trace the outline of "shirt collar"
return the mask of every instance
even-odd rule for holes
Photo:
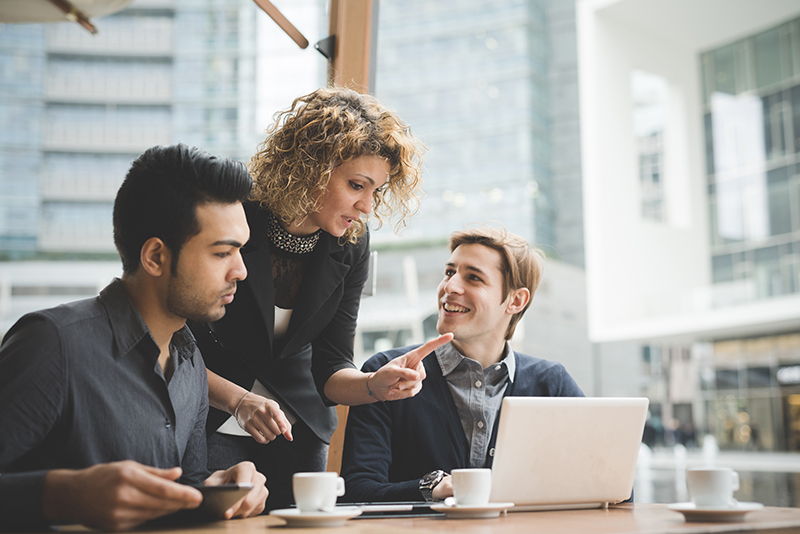
[[[119,278],[115,278],[112,282],[101,291],[98,298],[105,308],[108,315],[115,343],[119,350],[119,355],[126,355],[146,337],[155,348],[155,344],[144,321],[130,299],[123,283]],[[173,334],[170,344],[171,350],[175,350],[180,359],[190,359],[193,363],[195,340],[190,330],[185,326]]]
[[[171,349],[176,351],[181,360],[188,360],[194,364],[194,355],[196,351],[196,341],[191,331],[186,324],[182,328],[174,333],[171,340]]]
[[[435,353],[439,364],[442,370],[443,377],[449,375],[461,362],[465,357],[453,346],[452,342],[449,342],[435,349]]]
[[[515,353],[506,342],[505,349],[505,357],[498,363],[505,364],[507,369],[509,381],[513,382],[515,377],[516,363]]]
[[[438,362],[442,370],[443,377],[452,373],[466,357],[459,352],[451,342],[437,348],[435,352]],[[504,349],[504,356],[500,361],[493,365],[503,364],[506,366],[509,380],[513,382],[515,374],[515,356],[513,351],[506,342]]]

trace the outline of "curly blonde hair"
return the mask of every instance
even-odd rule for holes
[[[345,161],[362,156],[379,156],[389,163],[389,176],[385,186],[375,191],[373,199],[373,213],[380,227],[385,217],[394,215],[397,219],[396,230],[404,227],[406,218],[417,209],[417,190],[421,180],[421,158],[423,146],[411,133],[409,128],[392,112],[383,107],[374,97],[343,88],[322,88],[294,100],[290,108],[276,114],[275,122],[267,131],[267,136],[250,162],[250,171],[255,183],[251,198],[268,209],[286,225],[296,222],[309,214],[319,210],[333,170]],[[358,219],[347,230],[341,240],[354,244],[366,231],[366,222]]]

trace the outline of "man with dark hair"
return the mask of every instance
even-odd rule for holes
[[[52,523],[80,523],[104,529],[125,529],[171,512],[197,507],[203,498],[198,490],[185,484],[253,483],[253,491],[225,512],[225,518],[261,513],[267,494],[264,477],[247,461],[209,476],[206,460],[205,425],[208,403],[205,367],[185,320],[213,321],[222,317],[246,271],[239,251],[250,235],[241,203],[250,192],[251,180],[242,163],[214,157],[183,145],[147,149],[133,164],[117,194],[114,207],[114,239],[123,262],[123,275],[100,292],[100,296],[25,315],[8,331],[0,351],[0,528],[40,527]]]
[[[438,333],[453,332],[453,341],[437,349],[423,360],[426,374],[421,393],[407,399],[351,407],[348,418],[342,468],[347,492],[345,499],[351,502],[440,500],[452,495],[450,471],[456,468],[491,467],[500,408],[503,396],[583,396],[582,391],[561,364],[513,352],[508,344],[520,319],[528,308],[541,278],[542,256],[520,237],[493,228],[452,234],[450,241],[451,255],[438,288]],[[363,365],[363,372],[371,372],[416,347],[405,347],[376,354]]]

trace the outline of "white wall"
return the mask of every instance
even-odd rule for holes
[[[580,0],[578,6],[578,40],[583,167],[587,281],[590,338],[597,342],[642,338],[659,333],[681,330],[677,324],[693,316],[707,316],[710,309],[710,258],[703,134],[699,54],[705,49],[745,35],[800,12],[800,2],[777,0],[754,2],[719,0],[658,2],[654,0]],[[632,126],[631,71],[642,70],[665,77],[669,86],[669,101],[664,143],[664,178],[667,216],[665,223],[654,223],[640,217],[639,178]]]
[[[695,51],[643,34],[640,29],[614,17],[589,17],[582,13],[579,43],[582,65],[581,109],[583,123],[584,179],[587,249],[587,279],[591,335],[602,337],[603,331],[623,321],[680,310],[691,288],[706,286],[710,282],[702,166],[697,57]],[[667,223],[648,222],[641,217],[638,170],[632,127],[631,72],[638,68],[667,78],[670,88],[670,103],[664,142]],[[591,34],[583,31],[591,25]]]

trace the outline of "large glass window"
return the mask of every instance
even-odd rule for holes
[[[794,139],[794,153],[800,153],[800,85],[796,85],[790,89],[791,99],[791,103],[793,118],[792,124],[793,126],[792,131]]]
[[[780,235],[792,232],[792,199],[790,195],[790,185],[788,182],[780,183],[770,184],[769,189],[769,210],[768,208],[769,219],[770,235]]]
[[[640,192],[641,198],[641,213],[644,218],[662,222],[665,218],[664,171],[664,137],[665,133],[668,101],[668,88],[666,80],[660,76],[642,71],[634,71],[631,76],[631,93],[633,101],[633,130],[637,149]]]
[[[713,258],[712,269],[717,303],[731,304],[734,293],[743,301],[798,292],[796,259],[791,244],[800,242],[800,179],[796,165],[800,157],[800,76],[795,64],[798,58],[793,43],[800,42],[797,33],[799,26],[795,20],[706,53],[701,60],[707,108],[704,114],[706,167],[708,175]],[[745,259],[737,268],[736,254],[743,254]],[[730,283],[740,279],[736,290]]]
[[[792,75],[792,44],[790,38],[790,25],[786,24],[763,32],[752,38],[753,60],[757,88],[766,88],[781,83]]]
[[[379,15],[376,84],[376,95],[405,119],[427,146],[425,200],[403,234],[405,240],[444,241],[452,230],[485,222],[501,225],[552,250],[557,247],[555,198],[549,174],[552,167],[551,90],[547,77],[552,57],[548,50],[547,31],[532,31],[547,26],[546,2],[494,2],[462,0],[440,4],[416,0],[407,2],[382,2]],[[396,240],[388,226],[373,235],[374,244]],[[574,114],[574,100],[568,103]],[[577,71],[566,71],[568,77]],[[567,108],[565,95],[562,105]]]
[[[791,111],[789,97],[789,91],[780,91],[763,97],[764,141],[767,159],[776,159],[793,150],[793,145],[791,135]]]

